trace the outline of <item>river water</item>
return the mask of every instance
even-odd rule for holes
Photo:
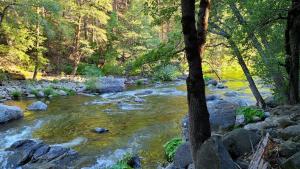
[[[46,101],[48,104],[48,111],[40,112],[25,111],[24,118],[4,125],[0,126],[0,164],[5,162],[7,155],[4,149],[8,147],[17,140],[26,139],[39,139],[51,145],[59,145],[72,148],[79,152],[80,158],[74,166],[78,168],[104,169],[114,164],[127,153],[137,153],[142,159],[143,168],[148,169],[156,168],[160,164],[166,162],[164,157],[163,144],[170,139],[174,137],[179,137],[181,133],[181,120],[187,111],[186,92],[184,81],[173,82],[173,83],[133,89],[128,89],[127,91],[115,94],[105,94],[93,97],[83,96],[79,96],[57,97]],[[226,99],[249,105],[254,103],[254,99],[247,87],[246,82],[241,80],[236,80],[225,83],[230,87],[226,89],[221,89],[207,88],[207,94],[217,94]],[[27,106],[37,100],[22,100],[20,101],[9,101],[4,104],[20,106],[24,111]],[[109,132],[104,134],[98,134],[90,131],[97,127],[109,128]],[[227,98],[223,95],[226,91],[238,91],[238,96]],[[144,99],[144,103],[138,103],[134,101],[136,97]],[[266,95],[270,92],[264,89],[263,94]]]

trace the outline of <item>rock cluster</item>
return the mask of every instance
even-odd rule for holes
[[[7,161],[6,168],[16,168],[21,167],[24,169],[40,169],[38,168],[51,169],[68,168],[72,163],[74,166],[74,162],[78,157],[78,153],[75,151],[68,148],[64,148],[59,146],[50,146],[40,141],[30,140],[21,140],[16,142],[7,149],[5,150],[12,152]]]

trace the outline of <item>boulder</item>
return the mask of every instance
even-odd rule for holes
[[[185,142],[185,143],[179,146],[176,151],[174,158],[174,164],[176,168],[185,168],[189,166],[189,164],[193,163],[192,157],[191,153],[190,144],[189,142]]]
[[[10,106],[2,104],[0,104],[0,123],[5,123],[9,121],[19,119],[23,117],[23,112],[19,107],[15,106]]]
[[[244,129],[249,130],[259,131],[267,129],[274,128],[278,127],[279,124],[278,123],[277,118],[273,117],[268,117],[270,118],[266,118],[265,121],[263,121],[255,123],[251,123],[244,126]]]
[[[296,153],[300,151],[300,143],[298,143],[290,141],[286,141],[284,142],[279,145],[279,149],[278,151],[280,156],[283,157],[289,157]]]
[[[236,110],[238,107],[239,106],[235,104],[227,101],[221,100],[220,100],[215,103],[211,105],[208,106],[208,108],[210,115],[210,121],[212,129],[216,129],[214,130],[221,129],[227,129],[232,127],[235,125],[236,117]]]
[[[32,103],[27,109],[31,111],[43,111],[47,110],[47,106],[48,108],[47,104],[46,104],[41,101],[37,101],[37,102]]]
[[[273,108],[278,106],[279,105],[276,101],[276,100],[274,96],[271,96],[267,97],[264,99],[267,106]]]
[[[300,167],[300,152],[299,152],[295,154],[282,163],[281,168],[284,169],[299,169]]]
[[[218,81],[213,79],[211,81],[210,79],[207,83],[207,85],[211,85],[216,86],[218,83]]]
[[[204,169],[237,169],[237,168],[235,164],[230,155],[223,144],[222,139],[220,136],[213,136],[207,140],[203,143],[201,147],[198,155],[200,158],[199,160],[198,158],[199,168]]]
[[[235,125],[238,126],[246,124],[245,116],[242,114],[236,116],[236,120]]]
[[[215,86],[219,89],[224,89],[228,87],[223,84],[224,83],[219,83]]]
[[[66,168],[71,166],[78,157],[78,153],[71,149],[65,148],[58,146],[50,146],[40,141],[30,140],[21,140],[16,142],[7,149],[5,150],[13,153],[9,156],[7,161],[6,168],[12,168],[21,167],[25,169],[49,168]]]
[[[43,91],[39,91],[37,94],[37,97],[41,98],[45,97],[45,95]]]
[[[216,100],[220,98],[218,95],[207,95],[206,98],[207,101],[212,101]]]
[[[281,137],[286,140],[287,140],[294,137],[300,136],[300,124],[297,125],[291,126],[290,126],[284,129],[280,129],[278,133],[279,133],[280,137]]]
[[[141,158],[139,156],[135,155],[131,157],[127,162],[127,163],[131,168],[136,169],[140,169],[141,167]]]
[[[246,153],[251,152],[252,148],[259,142],[260,138],[256,133],[251,131],[240,128],[241,129],[236,129],[226,134],[223,138],[223,143],[226,148],[230,154],[233,159],[236,159]]]
[[[182,120],[181,124],[182,126],[181,125],[182,131],[182,136],[185,141],[188,141],[189,139],[189,117],[187,114]]]
[[[101,77],[96,83],[96,88],[97,92],[102,93],[109,93],[122,92],[125,88],[125,79],[121,78],[105,77]]]

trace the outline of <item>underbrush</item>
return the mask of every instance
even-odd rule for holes
[[[246,122],[246,123],[250,123],[254,121],[254,117],[258,117],[262,119],[264,117],[264,113],[263,110],[262,110],[258,108],[250,107],[242,107],[240,108],[239,108],[236,110],[237,114],[242,115],[244,115]]]
[[[112,169],[133,169],[132,167],[128,165],[129,161],[133,158],[133,155],[129,153],[125,154],[123,158],[116,163],[116,164],[109,168]]]
[[[174,138],[169,141],[163,145],[164,149],[167,159],[169,162],[173,161],[175,154],[175,153],[177,149],[183,142],[181,138],[176,138],[178,137]]]
[[[182,74],[180,73],[178,68],[176,66],[172,65],[165,65],[160,67],[154,72],[153,76],[155,80],[167,81],[171,81],[174,80]]]
[[[22,94],[22,92],[18,90],[13,91],[11,92],[11,96],[13,100],[17,100],[21,98]]]

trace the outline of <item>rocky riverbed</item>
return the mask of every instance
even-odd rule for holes
[[[7,121],[0,127],[0,135],[3,139],[0,142],[0,163],[7,163],[9,155],[3,150],[8,150],[12,143],[22,140],[30,139],[36,142],[42,142],[50,147],[56,146],[64,148],[71,148],[78,153],[78,159],[74,165],[79,168],[104,168],[109,167],[120,159],[127,153],[132,153],[139,154],[142,160],[142,168],[149,169],[155,168],[161,164],[165,163],[164,152],[162,146],[166,141],[180,134],[181,127],[180,122],[187,112],[185,82],[179,79],[170,83],[156,83],[149,85],[125,89],[126,84],[135,84],[138,79],[129,79],[107,77],[112,85],[103,85],[98,87],[104,87],[108,86],[109,90],[116,84],[122,84],[116,87],[116,91],[105,91],[102,88],[96,95],[85,90],[83,86],[84,82],[65,81],[56,82],[43,81],[37,82],[34,87],[42,89],[52,85],[58,85],[54,89],[58,91],[61,89],[60,83],[65,84],[64,88],[71,84],[69,88],[75,91],[79,95],[64,97],[25,99],[17,101],[6,101],[3,106],[19,106],[18,110],[22,115]],[[216,129],[228,129],[235,125],[236,121],[235,107],[254,105],[254,99],[249,92],[244,88],[245,82],[237,81],[229,81],[226,83],[216,83],[212,81],[207,83],[207,101],[211,114],[211,120],[212,126]],[[11,84],[11,88],[15,88],[23,86],[22,91],[27,94],[28,84],[17,83],[21,86]],[[33,149],[29,157],[34,154],[36,149]],[[148,81],[144,79],[143,83],[148,85]],[[268,96],[267,89],[264,96]],[[112,79],[117,81],[112,83]],[[120,88],[125,91],[120,92]],[[26,164],[31,162],[26,160]],[[11,152],[19,151],[18,149]]]

